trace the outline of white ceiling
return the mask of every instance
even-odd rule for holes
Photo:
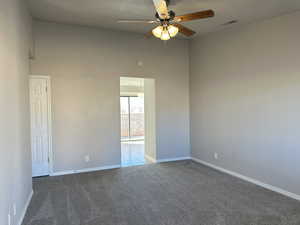
[[[135,32],[140,33],[145,33],[155,26],[147,24],[122,24],[115,22],[119,19],[153,19],[155,12],[152,0],[28,0],[32,15],[36,19],[68,24],[85,25],[111,29]],[[238,20],[240,25],[277,16],[295,11],[300,10],[300,0],[171,0],[169,8],[175,11],[177,15],[210,9],[214,10],[217,15],[213,18],[183,23],[187,26],[197,31],[198,35],[226,28],[221,25],[231,20]],[[238,26],[236,24],[228,26]]]

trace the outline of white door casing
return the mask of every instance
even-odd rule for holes
[[[32,162],[32,175],[33,177],[50,175],[51,171],[50,163],[51,151],[51,108],[50,85],[50,81],[49,77],[45,76],[30,76],[30,101],[31,123],[31,140]]]
[[[145,78],[144,81],[144,102],[145,130],[145,154],[147,158],[153,160],[151,161],[156,162],[158,157],[157,153],[156,144],[156,96],[155,91],[156,93],[155,84],[155,79]]]

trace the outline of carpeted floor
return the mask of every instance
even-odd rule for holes
[[[226,225],[300,225],[300,202],[288,198],[193,162],[189,161],[155,164],[89,173],[34,179],[34,195],[22,225]]]

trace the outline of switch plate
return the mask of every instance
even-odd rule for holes
[[[138,61],[137,64],[140,68],[141,67],[143,66],[143,61]]]
[[[218,157],[218,153],[214,153],[214,157],[217,161]]]
[[[90,157],[91,156],[87,155],[85,157],[85,162],[89,162],[90,161]]]

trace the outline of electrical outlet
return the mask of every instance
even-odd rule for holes
[[[17,212],[16,205],[14,202],[13,207],[13,215],[16,216]]]
[[[87,155],[85,157],[85,162],[89,162],[90,161],[90,157],[91,156]]]
[[[214,153],[214,157],[217,161],[218,157],[218,153]]]

